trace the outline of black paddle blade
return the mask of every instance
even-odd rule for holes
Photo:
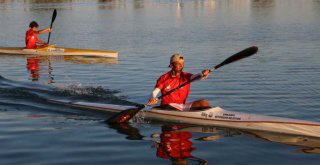
[[[233,55],[225,60],[221,63],[214,67],[214,69],[217,69],[225,65],[239,60],[253,55],[253,54],[257,53],[258,49],[258,47],[254,46],[247,48]]]
[[[51,25],[52,27],[53,22],[54,22],[57,15],[57,10],[55,8],[52,16]]]
[[[144,107],[140,106],[142,107],[132,108],[128,109],[114,115],[105,121],[105,122],[109,124],[116,123],[118,124],[127,122],[141,110],[145,107],[143,106]]]
[[[51,21],[50,30],[52,28],[53,22],[54,22],[57,15],[57,12],[55,8],[54,10]],[[47,44],[49,44],[51,33],[50,31],[49,34]]]

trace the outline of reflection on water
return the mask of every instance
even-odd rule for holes
[[[179,130],[182,131],[186,131],[202,133],[206,133],[213,134],[213,135],[201,137],[196,140],[207,141],[216,141],[226,137],[247,136],[278,143],[286,144],[292,146],[297,146],[301,152],[306,153],[315,153],[320,154],[320,138],[295,135],[284,134],[269,132],[262,131],[258,131],[230,129],[225,129],[227,130],[216,128],[217,127],[196,126],[192,126],[181,129]]]
[[[64,62],[70,62],[78,64],[116,64],[118,63],[118,59],[116,58],[108,58],[98,57],[82,56],[64,56]]]
[[[221,128],[208,126],[199,126],[180,124],[168,124],[162,125],[161,129],[161,133],[154,133],[150,135],[146,136],[140,134],[140,130],[128,124],[121,124],[119,125],[109,125],[110,128],[116,129],[118,133],[127,135],[126,139],[131,140],[147,140],[153,142],[152,147],[156,149],[156,156],[159,158],[171,160],[173,164],[187,164],[191,162],[196,162],[199,164],[206,164],[207,162],[205,159],[196,157],[192,155],[192,151],[196,150],[200,150],[202,149],[195,146],[194,147],[193,140],[205,142],[212,142],[219,141],[224,138],[234,138],[244,136],[249,137],[253,137],[261,140],[266,141],[284,144],[291,146],[297,147],[300,152],[307,154],[311,153],[316,154],[320,154],[320,138],[300,136],[283,134],[260,131],[256,131],[244,130]],[[196,135],[197,137],[193,137]]]
[[[34,56],[28,57],[28,56],[26,57],[27,61],[27,69],[30,73],[29,80],[34,81],[38,81],[40,77],[40,73],[43,72],[41,73],[45,72],[48,76],[47,81],[48,84],[54,83],[54,75],[52,74],[53,70],[50,57],[46,57],[44,58],[40,56]],[[40,65],[43,64],[45,65]]]
[[[27,0],[23,1],[11,0],[0,0],[0,4],[14,4],[18,3],[28,5],[31,10],[33,6],[37,6],[43,4],[52,4],[50,9],[55,8],[62,9],[60,8],[69,9],[74,9],[74,5],[83,5],[84,3],[87,5],[93,5],[99,9],[106,10],[122,9],[127,10],[133,9],[136,10],[145,9],[151,7],[161,8],[165,5],[176,6],[177,11],[177,15],[181,15],[181,10],[184,6],[188,8],[193,7],[200,12],[203,12],[200,10],[206,9],[211,10],[215,10],[217,5],[224,8],[226,7],[228,8],[239,9],[239,6],[244,7],[248,6],[251,1],[249,0],[230,0],[226,1],[208,0],[191,0],[193,1],[187,0],[169,0],[165,1],[151,0],[134,0],[130,1],[112,0],[97,0],[93,1],[81,0]],[[10,6],[3,6],[5,9]],[[42,10],[49,10],[47,8]],[[60,6],[61,3],[64,6]]]
[[[94,64],[104,64],[109,65],[116,64],[118,63],[118,59],[114,58],[94,57],[90,56],[27,56],[15,55],[17,56],[11,55],[1,55],[3,61],[7,58],[9,59],[19,58],[26,59],[26,68],[29,74],[29,80],[34,81],[38,81],[41,79],[45,81],[49,84],[54,83],[54,73],[53,75],[54,69],[53,65],[54,63],[63,62],[68,62],[76,64],[87,64],[85,65]]]
[[[145,138],[145,136],[141,135],[139,129],[136,128],[126,123],[120,124],[112,124],[108,126],[111,128],[116,129],[118,133],[127,135],[126,139],[131,140],[146,140],[152,142],[151,147],[156,149],[156,155],[158,158],[171,160],[172,164],[181,165],[185,165],[191,162],[196,163],[200,165],[206,165],[207,161],[206,160],[192,155],[192,151],[196,149],[193,145],[192,141],[192,132],[188,131],[189,130],[183,131],[187,126],[178,124],[170,125],[163,125],[161,128],[161,133],[155,133],[150,135],[151,139]]]
[[[320,138],[298,136],[283,134],[272,133],[260,131],[243,131],[244,133],[248,135],[252,135],[255,137],[266,140],[271,142],[275,142],[285,144],[292,146],[297,146],[301,152],[306,153],[311,153],[320,154]]]
[[[29,72],[30,70],[30,79],[33,81],[38,81],[39,79],[39,64],[40,62],[38,58],[34,57],[28,57],[27,60],[27,68]]]
[[[319,111],[319,36],[320,8],[320,0],[156,0],[75,0],[71,1],[63,0],[0,0],[1,46],[23,46],[26,27],[30,21],[36,20],[45,28],[50,22],[53,8],[57,8],[58,14],[52,35],[52,42],[65,47],[75,47],[93,49],[113,49],[121,52],[119,64],[113,66],[101,64],[94,60],[84,64],[80,58],[77,62],[67,61],[67,57],[60,58],[61,63],[52,58],[45,60],[22,57],[0,57],[1,76],[9,79],[1,79],[1,105],[0,109],[2,118],[11,118],[13,122],[1,121],[1,128],[2,139],[0,157],[2,164],[12,161],[16,164],[22,164],[28,160],[29,164],[66,164],[62,160],[76,165],[90,164],[154,164],[167,164],[171,164],[169,160],[156,157],[157,148],[151,150],[149,141],[131,141],[119,138],[119,134],[106,130],[103,125],[77,121],[71,131],[37,132],[25,132],[25,128],[30,129],[37,125],[41,128],[70,126],[67,120],[61,120],[62,126],[51,120],[51,115],[41,121],[32,121],[16,116],[23,116],[25,112],[32,115],[38,115],[32,109],[39,101],[32,87],[39,83],[32,83],[30,88],[22,91],[16,82],[37,80],[47,83],[52,75],[54,83],[63,92],[35,92],[51,97],[102,103],[125,104],[128,99],[135,102],[144,103],[158,76],[166,69],[169,56],[178,51],[182,51],[188,61],[186,72],[197,72],[219,62],[232,53],[250,45],[258,45],[261,52],[251,60],[240,62],[215,73],[211,78],[194,85],[189,99],[206,98],[213,104],[237,111],[318,121]],[[319,153],[318,140],[308,139],[283,135],[269,136],[257,132],[229,131],[201,126],[200,133],[196,133],[196,127],[180,131],[190,132],[193,137],[187,140],[193,142],[191,155],[206,159],[212,164],[235,164],[242,162],[249,164],[297,164],[296,158],[307,164],[318,164],[320,156],[315,154],[299,154],[291,151],[298,149],[303,153]],[[160,132],[158,125],[151,124],[146,128],[138,129],[140,136],[128,136],[129,139],[148,139],[151,133]],[[66,111],[62,107],[41,102],[40,109],[42,114],[47,109]],[[120,100],[118,95],[125,95],[127,99]],[[113,153],[122,157],[112,157]],[[20,123],[22,127],[16,126],[16,122]],[[15,108],[24,110],[16,112]],[[161,141],[160,137],[152,139]],[[40,157],[49,159],[36,159]],[[36,144],[29,142],[33,140]]]
[[[188,164],[189,161],[195,161],[199,163],[197,164],[207,164],[207,161],[203,159],[196,157],[192,155],[192,151],[195,150],[191,141],[192,135],[192,133],[188,131],[179,131],[180,129],[186,127],[183,125],[164,125],[161,130],[162,130],[161,134],[154,134],[150,136],[153,137],[159,137],[160,141],[156,142],[154,146],[157,150],[156,156],[159,158],[172,160],[172,164]]]

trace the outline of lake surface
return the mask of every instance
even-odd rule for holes
[[[259,52],[254,56],[223,67],[212,73],[208,79],[193,84],[189,100],[204,98],[208,99],[211,105],[234,111],[293,118],[320,122],[320,1],[316,0],[163,0],[102,0],[94,1],[76,0],[42,1],[28,0],[24,1],[2,0],[0,4],[0,47],[24,47],[24,36],[30,22],[36,20],[40,25],[40,29],[50,26],[53,9],[57,9],[58,14],[53,26],[50,42],[65,47],[113,50],[120,51],[118,60],[111,59],[80,57],[33,57],[0,55],[0,164],[41,164],[45,165],[78,164],[200,164],[206,161],[210,164],[246,164],[289,164],[293,165],[308,164],[320,164],[320,139],[308,139],[298,136],[278,135],[260,132],[250,132],[223,128],[193,127],[146,121],[132,122],[128,125],[116,127],[107,125],[103,121],[110,116],[46,102],[46,98],[52,98],[128,105],[135,103],[146,103],[158,77],[169,70],[168,65],[170,56],[174,53],[182,53],[186,59],[185,72],[197,73],[206,68],[212,68],[228,57],[254,44],[259,47]],[[164,134],[168,129],[174,132],[180,128],[186,138],[188,153],[194,157],[179,161],[161,156],[161,146],[158,137],[149,137],[153,135]],[[38,37],[46,42],[47,33]]]

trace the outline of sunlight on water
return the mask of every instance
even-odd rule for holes
[[[119,51],[119,59],[76,56],[44,56],[0,55],[0,126],[1,164],[87,164],[168,164],[177,163],[200,164],[206,161],[210,164],[278,164],[319,164],[320,143],[318,139],[314,138],[245,130],[198,126],[193,126],[160,122],[151,122],[140,112],[129,125],[120,125],[110,126],[103,122],[112,115],[48,102],[50,98],[62,100],[127,105],[145,104],[159,76],[169,71],[168,65],[170,56],[174,53],[182,53],[186,61],[184,71],[198,73],[204,69],[213,67],[232,55],[255,44],[260,49],[256,55],[222,67],[212,73],[208,79],[193,84],[189,100],[204,98],[208,99],[210,104],[234,111],[301,119],[319,122],[320,92],[320,46],[320,16],[320,2],[316,0],[135,0],[97,0],[93,1],[81,0],[38,1],[1,0],[0,5],[0,47],[23,47],[25,43],[25,33],[31,21],[36,20],[40,25],[40,29],[49,27],[53,9],[57,9],[57,17],[54,23],[50,42],[63,47]],[[182,136],[188,150],[184,159],[177,159],[173,153],[166,153],[165,147],[161,146],[167,142],[165,136]],[[46,42],[48,35],[43,34],[38,37]]]

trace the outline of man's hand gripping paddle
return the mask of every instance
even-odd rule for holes
[[[110,124],[113,123],[123,123],[128,121],[139,112],[139,111],[148,106],[151,106],[148,104],[140,104],[135,108],[131,108],[118,113],[117,113],[105,121]],[[232,63],[241,59],[246,58],[253,55],[258,52],[258,47],[254,46],[247,48],[231,56],[213,68],[209,70],[211,72],[225,65]],[[158,99],[161,99],[163,97],[168,95],[177,90],[190,83],[201,78],[201,75],[199,75],[191,80],[182,84],[179,86],[169,91],[163,95],[158,97]]]

